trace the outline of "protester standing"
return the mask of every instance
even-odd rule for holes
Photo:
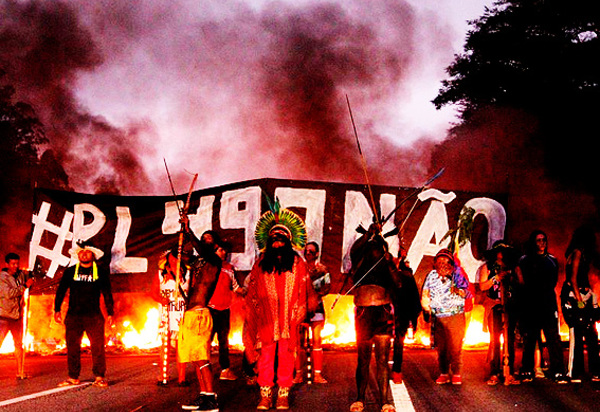
[[[15,355],[17,366],[17,379],[26,379],[26,375],[24,370],[23,353],[23,324],[24,294],[27,288],[32,286],[34,279],[28,276],[26,272],[20,269],[20,256],[15,253],[8,253],[5,257],[5,262],[8,266],[0,271],[0,347],[9,331],[10,331],[13,339],[15,350]]]
[[[453,254],[447,249],[441,249],[434,258],[434,268],[427,276],[424,282],[422,292],[422,307],[426,318],[435,317],[435,325],[434,338],[438,354],[440,373],[435,384],[444,384],[451,383],[455,385],[462,385],[462,346],[465,333],[465,301],[470,298],[469,283],[466,276],[460,267],[456,265]]]
[[[390,400],[389,385],[389,356],[394,324],[394,314],[392,302],[392,296],[397,287],[401,282],[393,257],[388,250],[388,246],[381,232],[381,224],[373,223],[366,232],[361,235],[352,246],[350,252],[352,267],[350,274],[353,280],[355,313],[355,325],[357,341],[357,367],[356,374],[357,396],[356,401],[351,404],[350,412],[361,412],[365,409],[366,391],[370,376],[369,372],[371,359],[374,347],[376,367],[375,377],[376,381],[376,400],[381,406],[383,412],[395,412],[394,403]]]
[[[558,280],[558,260],[548,252],[548,241],[547,236],[542,230],[536,230],[531,233],[527,243],[525,253],[519,260],[516,271],[519,282],[523,286],[522,313],[522,321],[525,334],[524,339],[524,347],[522,355],[521,381],[531,381],[534,376],[534,361],[535,347],[540,335],[542,330],[546,339],[550,362],[550,372],[555,382],[561,384],[568,383],[565,372],[563,352],[559,334],[559,322],[557,300],[555,290]]]
[[[56,293],[54,305],[54,318],[57,323],[62,323],[61,308],[65,295],[69,290],[69,301],[65,323],[68,369],[68,379],[60,383],[59,386],[68,386],[80,384],[79,377],[81,370],[81,343],[84,331],[90,340],[93,366],[92,371],[95,377],[94,385],[100,387],[107,387],[109,383],[105,379],[106,368],[105,345],[105,320],[100,307],[100,294],[104,297],[108,323],[112,324],[113,309],[114,305],[108,269],[96,262],[103,256],[103,252],[88,242],[76,242],[74,246],[69,252],[77,258],[77,263],[65,269],[61,279]]]
[[[575,230],[565,254],[566,260],[566,278],[561,295],[563,315],[569,327],[569,351],[567,375],[573,383],[580,383],[585,370],[584,361],[584,341],[587,348],[589,371],[592,381],[600,381],[600,361],[598,339],[598,333],[596,329],[596,321],[600,320],[597,297],[591,287],[589,274],[592,265],[597,261],[596,238],[593,229],[588,226],[581,226]]]
[[[320,249],[317,242],[311,241],[306,246],[304,250],[304,255],[311,282],[314,289],[318,296],[318,305],[314,313],[308,313],[308,322],[302,326],[303,330],[306,334],[306,345],[310,345],[310,351],[312,355],[314,373],[313,382],[323,384],[329,382],[322,376],[323,364],[323,353],[321,333],[325,323],[325,311],[323,301],[323,297],[329,293],[331,284],[330,274],[327,268],[319,261]],[[294,378],[294,384],[303,382],[303,365],[305,356],[302,356],[302,345],[298,345],[298,352],[296,358],[296,374]],[[311,333],[307,329],[305,328],[309,328]]]
[[[210,360],[210,345],[213,323],[208,304],[215,290],[217,284],[222,262],[215,252],[221,240],[216,234],[205,232],[197,242],[193,244],[200,257],[192,264],[187,306],[182,320],[178,337],[178,361],[182,363],[192,363],[195,369],[199,388],[199,394],[193,401],[182,405],[183,410],[195,410],[215,412],[219,410],[219,404],[214,386]],[[184,228],[188,228],[186,215],[182,216]]]
[[[278,387],[276,406],[278,410],[289,410],[289,394],[293,382],[294,356],[298,339],[298,325],[306,319],[306,312],[316,308],[316,295],[310,281],[305,262],[294,249],[301,250],[306,241],[306,230],[303,221],[291,211],[278,207],[273,211],[269,211],[262,215],[255,230],[257,245],[261,255],[250,272],[246,300],[246,317],[244,334],[247,340],[246,348],[249,359],[257,359],[253,353],[258,340],[261,345],[260,354],[257,362],[260,399],[257,410],[268,410],[272,407],[273,388],[276,382]]]
[[[413,335],[417,331],[418,318],[422,310],[418,288],[411,267],[406,259],[407,253],[406,248],[400,247],[397,264],[401,282],[398,286],[394,295],[393,300],[395,323],[394,330],[392,378],[394,383],[399,384],[403,383],[402,366],[403,360],[404,342],[409,328],[412,328]]]
[[[490,369],[490,375],[487,384],[491,386],[497,385],[501,380],[501,375],[505,385],[515,385],[521,382],[514,377],[515,335],[517,325],[518,307],[518,282],[515,271],[518,255],[513,247],[501,240],[494,243],[493,247],[485,253],[486,262],[481,271],[480,289],[488,295],[484,305],[485,309],[485,316],[490,332],[490,344],[488,354]],[[501,346],[500,338],[504,335],[505,348]],[[509,367],[503,369],[504,364]]]
[[[228,260],[228,256],[231,251],[231,246],[227,241],[223,241],[217,246],[216,253],[221,260],[221,269],[216,287],[209,303],[209,307],[213,321],[213,330],[210,339],[212,343],[215,334],[217,335],[219,355],[219,364],[221,369],[220,376],[220,380],[236,380],[238,376],[230,369],[229,346],[229,339],[231,316],[231,307],[233,300],[234,293],[243,296],[246,292],[238,283],[235,277],[235,268]]]

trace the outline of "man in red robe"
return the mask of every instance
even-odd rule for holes
[[[257,241],[262,252],[249,275],[246,305],[245,336],[249,336],[247,350],[253,351],[258,340],[261,349],[258,359],[258,383],[260,387],[261,398],[257,410],[269,410],[272,405],[273,386],[277,383],[278,389],[276,406],[278,410],[289,409],[289,392],[293,382],[294,356],[298,335],[298,325],[306,319],[306,311],[316,308],[316,294],[312,286],[304,260],[293,250],[303,247],[306,239],[304,225],[296,215],[295,225],[286,224],[288,220],[275,217],[267,227],[257,224]],[[264,230],[265,235],[262,248],[259,232]],[[284,208],[277,213],[292,213]],[[273,370],[277,360],[277,369]]]

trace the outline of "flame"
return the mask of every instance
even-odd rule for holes
[[[489,332],[484,332],[483,327],[483,323],[485,308],[481,305],[474,305],[472,311],[466,314],[467,327],[463,344],[463,347],[476,347],[490,343],[490,336]]]
[[[0,348],[0,354],[6,354],[14,352],[15,348],[11,332],[9,331],[4,340]],[[31,334],[27,333],[26,337],[24,341],[24,348],[29,351],[33,350],[34,338]]]
[[[354,325],[354,308],[352,296],[342,296],[338,301],[334,309],[330,309],[336,297],[333,295],[328,295],[324,297],[323,301],[326,312],[325,316],[326,322],[321,334],[323,344],[329,344],[342,345],[356,342],[356,335]]]
[[[158,307],[150,308],[146,314],[146,321],[143,327],[140,331],[137,331],[129,320],[126,320],[122,323],[123,331],[116,335],[124,346],[128,348],[150,349],[158,347],[161,345],[160,333],[160,313]]]
[[[117,325],[113,326],[107,333],[107,347],[119,347],[127,349],[152,350],[161,347],[160,311],[158,305],[153,301],[145,301],[141,298],[133,298],[138,312],[122,318]],[[26,350],[47,353],[64,350],[64,326],[49,322],[50,314],[44,315],[47,306],[51,310],[53,297],[41,296],[32,296],[31,314],[33,314],[24,343]],[[354,322],[354,305],[352,296],[344,296],[340,298],[334,309],[330,309],[336,295],[324,296],[324,304],[326,312],[326,322],[322,332],[323,344],[336,346],[353,345],[356,341]],[[489,332],[483,332],[484,307],[476,304],[472,311],[467,314],[467,329],[464,341],[464,348],[479,348],[488,344],[490,339]],[[234,302],[232,309],[232,321],[229,342],[232,349],[243,351],[241,310],[242,306],[239,302]],[[430,327],[422,321],[414,335],[410,330],[405,339],[405,344],[410,346],[431,347]],[[0,348],[0,354],[14,353],[14,344],[9,331]],[[568,326],[562,323],[560,331],[561,339],[568,340]],[[82,341],[83,348],[91,345],[85,334]],[[600,334],[600,323],[596,323],[596,327]],[[217,346],[216,337],[213,346]]]
[[[4,340],[1,347],[0,348],[0,353],[3,354],[10,353],[14,352],[15,349],[13,341],[11,332],[9,331]]]

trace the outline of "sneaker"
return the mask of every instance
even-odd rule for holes
[[[519,385],[521,384],[520,380],[519,380],[512,375],[507,375],[509,376],[505,377],[504,384],[506,386],[515,385]]]
[[[193,401],[187,404],[182,404],[181,408],[184,410],[198,410],[200,409],[200,405],[203,403],[203,399],[205,395],[201,394]]]
[[[220,380],[237,380],[237,376],[228,368],[224,369],[223,369],[220,374]]]
[[[540,368],[536,368],[535,373],[535,378],[540,379],[544,379],[545,377],[545,375],[542,369]]]
[[[395,384],[402,384],[403,382],[403,376],[401,372],[392,372],[391,375],[392,380],[394,383]]]
[[[499,377],[496,375],[491,375],[489,379],[487,380],[486,384],[489,386],[494,386],[498,384],[499,382]]]
[[[276,409],[279,410],[288,410],[289,408],[289,389],[291,388],[284,387],[280,387],[278,391],[277,399],[276,404]]]
[[[329,382],[324,378],[320,372],[315,372],[313,382],[319,384],[325,384]]]
[[[396,409],[394,405],[392,404],[384,404],[382,407],[381,412],[396,412]]]
[[[567,377],[564,374],[560,373],[556,373],[553,377],[554,382],[558,384],[565,384],[569,383],[569,381]]]
[[[450,382],[450,379],[448,374],[442,374],[436,379],[435,383],[440,385],[442,384],[446,384]]]
[[[302,371],[296,371],[296,372],[295,376],[293,380],[293,384],[299,384],[304,382]]]
[[[522,372],[520,373],[520,377],[522,382],[529,382],[533,381],[534,377],[534,373],[530,371],[526,372]]]
[[[194,401],[188,404],[181,405],[183,410],[196,410],[204,412],[218,412],[219,410],[216,395],[212,394],[211,395],[205,394],[200,394]]]
[[[462,380],[461,375],[453,375],[452,378],[451,383],[454,385],[462,385]]]
[[[200,405],[200,411],[209,412],[219,412],[219,408],[217,400],[217,396],[215,394],[211,394],[209,395],[205,395],[204,399],[204,403]]]
[[[271,387],[265,386],[264,387],[260,387],[260,398],[261,396],[259,403],[257,407],[257,410],[268,410],[271,408],[272,404],[272,391]]]
[[[591,381],[594,382],[600,382],[600,375],[594,375],[591,377]]]
[[[359,401],[353,402],[350,408],[350,412],[363,412],[364,410],[364,406],[363,402]]]
[[[582,383],[582,380],[580,376],[575,376],[577,377],[570,377],[570,382],[573,383]]]

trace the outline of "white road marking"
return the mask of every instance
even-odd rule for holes
[[[411,399],[406,387],[404,383],[400,384],[396,384],[390,379],[390,386],[395,406],[397,411],[414,412],[415,410]]]
[[[63,391],[82,387],[87,386],[92,384],[92,382],[86,382],[78,385],[69,386],[63,387],[59,387],[52,389],[23,396],[16,398],[11,399],[0,402],[0,406],[5,406],[21,402],[32,399],[49,395]]]

